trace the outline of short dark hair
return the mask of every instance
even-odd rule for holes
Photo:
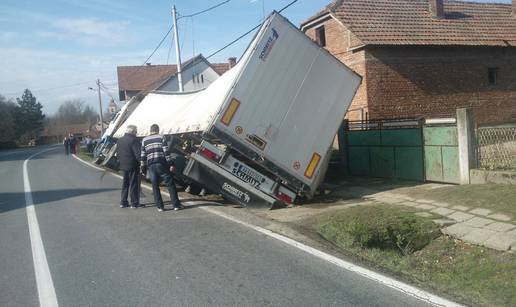
[[[160,128],[159,127],[157,124],[153,124],[152,126],[151,124],[150,131],[150,132],[154,132],[159,133]]]

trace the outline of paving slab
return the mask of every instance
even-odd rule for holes
[[[431,210],[436,208],[437,207],[427,204],[421,204],[417,206],[416,207],[416,208],[424,210]]]
[[[462,222],[470,219],[474,217],[475,216],[467,213],[461,212],[455,212],[447,216],[448,218],[453,219],[459,222]]]
[[[445,219],[434,219],[433,222],[441,226],[447,226],[455,224],[456,222],[455,220]]]
[[[469,212],[476,215],[487,216],[492,213],[492,211],[488,209],[482,208],[477,208],[470,211]]]
[[[439,207],[448,207],[449,205],[448,203],[440,202],[436,202],[432,204]]]
[[[515,236],[516,236],[516,229],[506,232],[510,235]]]
[[[516,228],[516,225],[511,224],[502,222],[495,222],[485,226],[485,228],[501,232],[507,232],[512,229]]]
[[[398,204],[402,202],[404,202],[404,200],[395,198],[387,197],[373,197],[373,199],[375,199],[377,201],[389,204]]]
[[[420,203],[433,204],[435,201],[434,200],[422,199],[417,199],[416,201]]]
[[[427,212],[417,212],[416,214],[417,216],[426,217],[432,217],[433,215]]]
[[[447,208],[443,208],[439,207],[432,210],[430,211],[432,212],[443,216],[447,216],[455,212],[456,211]]]
[[[475,228],[475,229],[468,233],[464,235],[461,239],[466,242],[478,245],[483,245],[483,243],[487,241],[487,240],[495,235],[499,235],[499,233],[495,231],[483,228]]]
[[[400,204],[411,207],[416,207],[420,205],[420,204],[414,202],[408,201],[404,201],[406,202],[403,202]]]
[[[478,217],[474,217],[466,221],[465,222],[465,223],[471,226],[481,228],[485,226],[494,222],[495,222],[494,220]],[[488,229],[491,230],[493,229]]]
[[[441,232],[447,235],[457,238],[461,238],[467,234],[468,234],[477,228],[472,227],[463,223],[458,223],[451,226],[441,229]]]
[[[515,243],[516,245],[516,238],[515,236],[511,236],[506,233],[495,233],[494,235],[484,242],[483,246],[484,245],[487,247],[498,250],[505,251],[509,250]]]
[[[494,214],[493,214],[486,216],[489,218],[490,218],[502,221],[511,221],[511,217],[508,216],[504,214],[498,213]]]
[[[453,205],[452,209],[457,210],[463,211],[467,211],[471,208],[470,207],[458,205],[454,206]]]
[[[398,197],[408,201],[413,201],[417,200],[415,198],[404,195],[397,195]]]

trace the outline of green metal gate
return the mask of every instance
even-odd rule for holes
[[[350,122],[345,132],[345,143],[347,147],[347,154],[348,168],[351,175],[403,179],[409,180],[424,181],[424,165],[423,150],[422,127],[419,121],[410,120],[412,121],[369,121],[364,124],[363,122],[356,123]]]
[[[457,129],[454,119],[443,119],[439,120],[428,120],[431,124],[423,124],[423,120],[390,120],[355,122],[345,123],[340,133],[343,137],[338,140],[343,144],[349,173],[354,176],[376,177],[402,179],[420,181],[429,181],[449,183],[459,183],[459,162]]]
[[[443,126],[426,126],[423,128],[424,144],[425,176],[426,180],[431,181],[451,183],[460,183],[457,129],[456,125],[445,125]]]

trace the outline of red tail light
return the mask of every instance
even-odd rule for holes
[[[278,199],[286,203],[291,204],[292,204],[294,200],[288,195],[281,192],[278,192],[276,196],[277,196]]]
[[[202,148],[201,150],[201,154],[206,157],[212,160],[217,161],[220,159],[220,156],[219,156],[215,153],[206,148]]]

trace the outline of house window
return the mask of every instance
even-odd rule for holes
[[[195,74],[192,74],[192,80],[194,84],[195,82]]]
[[[323,26],[321,26],[317,28],[316,27],[315,32],[316,42],[319,46],[324,47],[326,46],[325,27]]]
[[[204,78],[202,73],[201,76],[201,83],[204,83]]]
[[[488,84],[489,86],[493,86],[497,84],[498,78],[498,68],[496,67],[490,67],[492,68],[488,68]]]

